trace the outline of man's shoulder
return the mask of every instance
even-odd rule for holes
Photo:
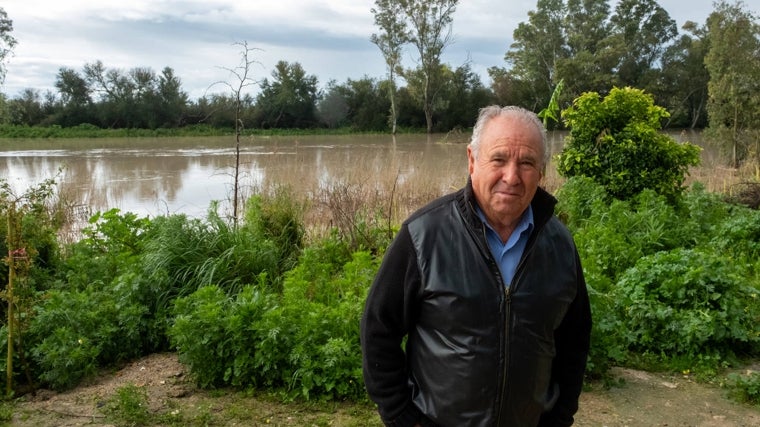
[[[443,213],[454,204],[458,204],[462,199],[463,190],[458,191],[441,196],[429,202],[425,205],[415,211],[404,221],[407,225],[433,215],[438,215]]]

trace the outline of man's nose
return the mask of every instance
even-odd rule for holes
[[[505,164],[502,173],[502,179],[506,184],[511,185],[515,185],[520,184],[521,180],[519,172],[519,167],[518,163],[514,161],[510,161]]]

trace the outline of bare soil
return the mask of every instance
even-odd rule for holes
[[[256,393],[224,390],[204,391],[195,387],[186,367],[180,363],[174,353],[152,355],[133,362],[118,370],[103,373],[89,383],[61,394],[41,389],[35,396],[27,395],[15,404],[11,426],[103,426],[138,425],[128,419],[115,417],[107,409],[114,401],[119,389],[129,385],[140,387],[148,393],[147,411],[151,416],[147,425],[294,426],[356,426],[381,425],[371,405],[334,403],[308,404],[284,404],[274,396]],[[607,389],[596,384],[582,394],[576,421],[577,426],[694,426],[719,427],[760,426],[760,408],[741,404],[728,399],[725,390],[713,385],[695,382],[690,376],[670,375],[618,368],[611,372],[622,385]]]

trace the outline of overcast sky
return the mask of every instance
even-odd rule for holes
[[[125,71],[134,67],[151,67],[157,74],[165,67],[171,67],[182,82],[182,87],[194,100],[208,92],[222,92],[226,89],[214,82],[233,81],[228,71],[240,64],[241,47],[234,44],[244,41],[257,50],[251,53],[259,63],[252,70],[255,79],[269,78],[278,60],[301,63],[307,74],[316,75],[322,88],[330,79],[341,83],[366,76],[377,78],[384,76],[384,63],[378,48],[369,41],[370,34],[377,32],[371,11],[375,0],[5,0],[1,6],[13,22],[12,36],[19,42],[8,62],[5,84],[0,90],[13,98],[23,89],[53,90],[57,72],[62,66],[81,71],[84,64],[101,60],[107,69],[116,68]],[[512,41],[512,33],[519,23],[527,21],[528,11],[536,9],[536,0],[461,0],[454,15],[453,31],[454,43],[447,48],[443,60],[455,67],[469,61],[473,70],[482,75],[484,84],[488,84],[486,69],[492,66],[505,66],[504,55]],[[661,4],[676,21],[679,29],[687,19],[703,24],[713,8],[713,0],[659,0]],[[404,63],[413,65],[413,53],[408,49]],[[252,87],[250,92],[255,95],[258,87]]]

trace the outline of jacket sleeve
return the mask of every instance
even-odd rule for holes
[[[405,354],[402,347],[402,341],[407,334],[414,315],[416,295],[419,289],[420,277],[415,253],[407,227],[404,225],[388,249],[368,294],[361,322],[361,340],[364,382],[370,397],[378,406],[378,411],[384,423],[389,426],[412,426],[424,418],[413,403]]]
[[[574,421],[573,417],[578,408],[578,401],[581,391],[590,344],[590,336],[592,324],[589,297],[578,254],[576,251],[577,279],[577,293],[575,299],[569,308],[562,323],[555,332],[556,355],[553,363],[552,374],[552,382],[558,385],[560,392],[558,400],[552,409],[542,415],[539,426],[548,427],[571,426]]]

